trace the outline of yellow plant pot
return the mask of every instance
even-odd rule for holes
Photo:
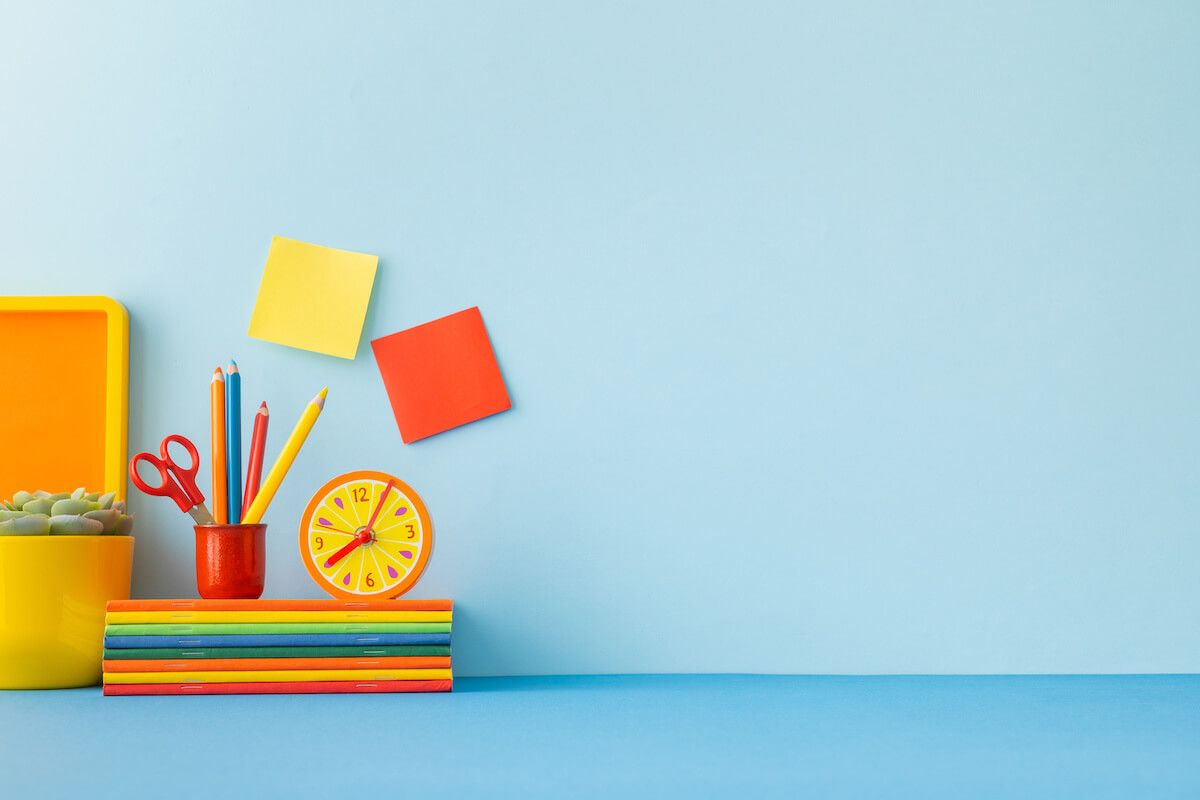
[[[105,606],[109,599],[127,599],[129,594],[134,541],[132,536],[91,536],[57,535],[49,536],[0,536],[0,689],[43,689],[88,686],[100,682]]]

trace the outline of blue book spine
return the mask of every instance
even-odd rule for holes
[[[128,648],[238,647],[305,646],[417,645],[450,645],[450,633],[392,633],[388,634],[270,634],[181,636],[119,635],[104,637],[104,647],[113,649]]]

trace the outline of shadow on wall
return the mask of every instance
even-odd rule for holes
[[[195,577],[190,528],[176,520],[171,530],[187,528],[188,537],[182,544],[163,534],[157,521],[164,519],[166,515],[178,513],[174,505],[165,501],[155,503],[155,499],[146,497],[127,481],[127,496],[131,509],[136,516],[134,561],[131,597],[149,596],[140,587],[148,583],[149,571],[154,573],[153,584],[188,588],[175,594],[184,597],[194,595]],[[143,449],[156,450],[144,446],[148,442],[156,442],[171,431],[150,431],[147,426],[154,416],[148,413],[148,405],[156,401],[149,394],[154,376],[146,376],[140,365],[156,363],[151,352],[155,341],[141,315],[130,310],[130,350],[128,452],[129,457]],[[205,441],[196,443],[201,452],[202,469],[199,481],[206,495],[207,491],[203,486]],[[188,557],[178,558],[181,546]]]

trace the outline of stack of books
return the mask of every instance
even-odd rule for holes
[[[187,600],[125,600],[108,602],[104,643],[103,694],[110,695],[257,694],[325,693],[446,692],[452,690],[451,647],[452,600],[392,600],[374,601],[306,600]]]

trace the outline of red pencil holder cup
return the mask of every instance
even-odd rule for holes
[[[238,524],[194,526],[196,538],[195,551],[197,584],[200,596],[205,599],[258,599],[263,592],[265,576],[265,524]]]

